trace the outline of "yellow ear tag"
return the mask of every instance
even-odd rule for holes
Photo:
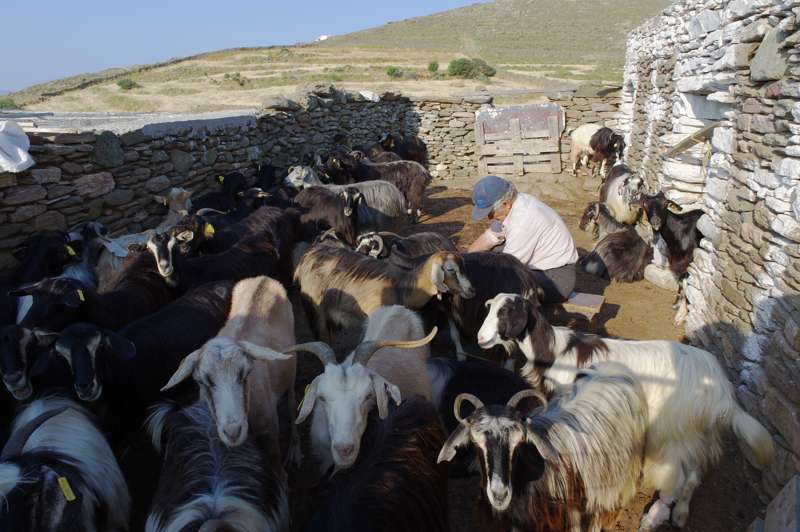
[[[76,256],[77,254],[73,248],[71,246],[67,245],[66,244],[66,249],[68,254],[71,256]]]
[[[79,298],[81,302],[85,302],[85,297],[82,290],[81,289],[77,289],[76,291]]]
[[[209,238],[213,237],[215,233],[215,229],[213,225],[209,223],[207,223],[204,228],[204,235]]]
[[[73,491],[67,478],[60,475],[57,480],[60,488],[67,502],[72,502],[76,500],[76,497]]]
[[[670,212],[677,213],[681,213],[682,211],[683,210],[679,207],[671,204],[668,204],[668,209]]]
[[[220,184],[224,183],[225,176],[219,175],[218,178],[217,178]]]

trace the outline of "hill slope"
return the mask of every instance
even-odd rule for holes
[[[328,39],[323,45],[346,46],[373,46],[391,48],[410,48],[447,51],[482,57],[490,61],[557,63],[603,63],[621,64],[624,60],[626,35],[632,29],[648,18],[652,17],[669,4],[670,0],[498,0],[489,3],[477,4],[432,15],[389,23],[383,26]]]

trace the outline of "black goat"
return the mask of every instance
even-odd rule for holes
[[[584,271],[596,276],[627,283],[638,281],[644,277],[644,268],[653,261],[653,248],[642,239],[633,227],[627,227],[626,229],[608,234],[599,241],[591,252],[582,258],[579,262]]]
[[[306,532],[371,532],[377,530],[393,532],[447,531],[447,470],[436,463],[438,453],[444,442],[444,434],[437,412],[432,404],[418,397],[405,398],[400,406],[391,405],[387,419],[380,420],[375,411],[371,413],[362,439],[361,450],[353,467],[337,473],[327,487],[322,506],[306,526]]]
[[[595,238],[602,239],[608,234],[626,230],[629,226],[614,219],[605,203],[593,202],[588,205],[584,211],[580,220],[579,225],[580,229],[587,232],[591,232]]]
[[[280,463],[269,463],[252,435],[237,447],[228,447],[219,439],[214,420],[204,400],[183,408],[175,404],[163,404],[156,407],[148,419],[147,426],[155,446],[163,455],[163,468],[145,529],[152,532],[171,530],[280,532],[289,530],[288,490],[283,469]]]
[[[11,436],[3,449],[0,464],[0,530],[9,531],[91,532],[128,530],[131,501],[127,486],[113,453],[106,440],[85,409],[70,400],[55,395],[38,400],[25,407],[15,420]]]
[[[347,187],[339,192],[333,191],[325,187],[315,186],[304,189],[298,193],[294,200],[296,204],[306,210],[300,219],[301,223],[315,225],[317,235],[326,229],[332,229],[351,246],[355,246],[358,229],[358,211],[359,204],[364,202],[363,193],[352,187]]]
[[[63,278],[48,278],[33,284],[24,286],[12,291],[12,295],[33,295],[33,302],[31,308],[20,324],[26,328],[37,327],[52,331],[61,330],[68,324],[80,321],[90,322],[106,328],[117,329],[128,323],[153,312],[174,299],[173,292],[158,272],[149,253],[140,253],[131,259],[131,263],[108,291],[98,292],[77,279]]]
[[[425,143],[417,137],[407,137],[386,132],[382,136],[378,143],[387,151],[397,153],[403,160],[414,161],[419,163],[425,167],[428,163],[428,151]]]
[[[434,232],[425,232],[417,233],[404,237],[394,233],[381,231],[379,232],[370,232],[359,235],[355,251],[360,253],[387,260],[400,267],[407,269],[413,268],[414,260],[419,257],[440,251],[451,251],[456,252],[457,248],[447,236]]]
[[[239,192],[243,192],[246,188],[246,181],[244,175],[239,172],[233,172],[226,175],[217,177],[222,189],[218,191],[210,192],[192,200],[191,207],[189,213],[195,213],[202,209],[213,209],[224,212],[233,211],[237,206],[237,197]]]
[[[391,183],[399,189],[405,198],[409,214],[414,219],[420,215],[425,190],[432,178],[431,174],[419,163],[407,160],[378,164],[342,151],[334,151],[329,156],[325,166],[326,173],[330,176],[334,183],[343,184],[375,180],[383,180]]]
[[[641,202],[654,234],[654,238],[659,235],[664,241],[668,251],[668,258],[670,270],[680,282],[687,274],[688,267],[692,260],[694,249],[698,246],[703,235],[697,228],[697,222],[704,212],[699,209],[686,212],[672,212],[673,208],[680,211],[681,207],[674,202],[666,198],[663,191],[654,196],[642,195]]]
[[[69,387],[71,379],[69,369],[64,363],[50,359],[50,347],[59,334],[36,329],[32,330],[16,325],[2,325],[0,329],[0,372],[5,388],[17,401],[28,400],[35,390],[46,390],[61,387]]]

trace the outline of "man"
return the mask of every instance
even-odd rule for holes
[[[531,195],[518,192],[513,184],[497,176],[490,175],[478,181],[473,189],[473,221],[488,217],[492,222],[490,228],[474,241],[467,251],[472,252],[494,250],[503,252],[514,256],[531,269],[544,292],[544,303],[565,302],[575,287],[575,264],[579,258],[574,242],[565,223],[555,211]]]

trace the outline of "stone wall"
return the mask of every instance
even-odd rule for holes
[[[699,226],[705,236],[690,268],[686,291],[689,307],[686,335],[717,353],[727,367],[741,403],[770,429],[778,446],[778,461],[760,477],[763,490],[773,496],[800,467],[800,204],[800,35],[797,31],[800,0],[681,0],[630,34],[625,72],[621,125],[629,137],[629,163],[645,178],[651,191],[660,189],[685,208],[702,208],[706,213]],[[684,138],[711,125],[716,125],[709,137],[674,157],[664,158],[666,152]]]

